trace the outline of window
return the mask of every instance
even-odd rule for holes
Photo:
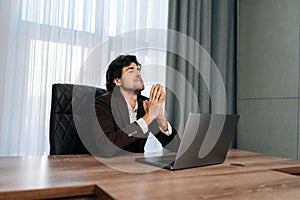
[[[12,31],[9,35],[9,61],[6,67],[4,103],[4,115],[1,142],[0,155],[38,155],[49,154],[49,122],[51,99],[51,88],[53,83],[75,83],[82,64],[93,49],[102,42],[123,32],[143,28],[167,29],[168,0],[21,0],[4,1],[12,5],[11,22]],[[150,55],[141,56],[140,60],[145,66],[145,62],[154,63]],[[165,58],[160,55],[153,59],[163,62]],[[85,82],[86,77],[82,76],[79,81]],[[14,98],[14,93],[18,94],[21,98]],[[113,54],[106,56],[110,61]]]

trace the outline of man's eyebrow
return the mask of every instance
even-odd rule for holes
[[[136,69],[134,68],[138,69],[142,69],[141,68],[140,66],[134,67],[135,66],[130,66],[128,67],[127,67],[126,71],[127,71],[131,69]]]
[[[135,68],[133,67],[129,66],[131,67],[127,67],[125,70],[127,71]]]

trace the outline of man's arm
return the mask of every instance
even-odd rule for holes
[[[147,134],[143,133],[143,131],[138,124],[134,122],[125,126],[121,129],[115,121],[110,105],[105,101],[96,99],[95,103],[96,115],[89,117],[94,118],[90,120],[93,121],[92,126],[93,143],[95,144],[95,151],[101,155],[99,156],[107,157],[111,157],[123,151],[126,152],[124,148],[136,141],[142,138],[147,138]]]
[[[163,107],[165,99],[165,92],[163,91],[163,87],[159,84],[152,86],[149,99],[143,102],[144,109],[146,113],[144,117],[145,121],[149,123],[149,129],[156,137],[161,143],[163,147],[173,151],[176,151],[178,147],[180,142],[180,138],[177,135],[177,131],[172,127],[164,116],[163,113]]]

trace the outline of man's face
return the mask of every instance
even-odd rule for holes
[[[141,75],[141,68],[134,63],[131,63],[129,66],[123,67],[122,72],[121,78],[118,80],[117,81],[119,86],[124,89],[128,91],[136,91],[138,92],[143,90],[144,88],[144,84]]]

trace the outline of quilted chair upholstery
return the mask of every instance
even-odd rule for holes
[[[83,144],[81,140],[77,130],[80,125],[77,121],[81,123],[85,123],[89,112],[92,107],[91,104],[96,96],[103,94],[106,90],[90,86],[69,84],[52,84],[52,99],[51,103],[50,126],[50,155],[73,154],[85,154],[89,153]]]

